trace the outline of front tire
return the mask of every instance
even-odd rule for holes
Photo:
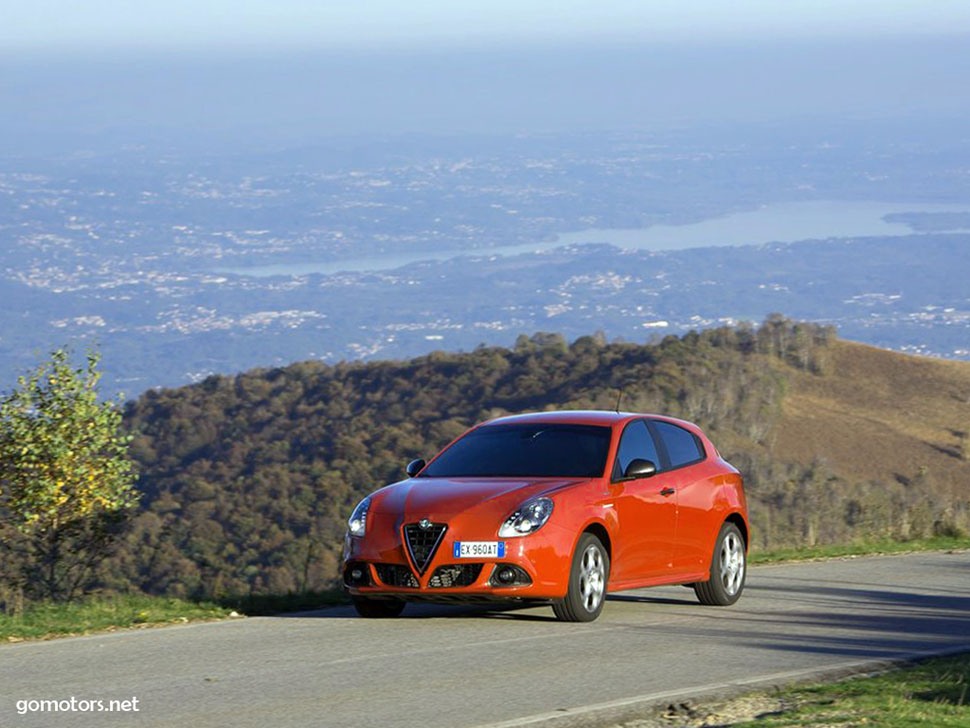
[[[722,527],[717,539],[711,565],[709,581],[694,583],[694,589],[698,600],[704,605],[727,606],[735,603],[740,597],[744,587],[746,575],[746,552],[744,540],[740,531],[734,523],[726,522]]]
[[[610,571],[609,556],[601,541],[592,533],[584,533],[577,545],[571,566],[568,589],[565,599],[552,605],[554,612],[559,621],[574,622],[589,622],[595,620],[601,613],[605,600],[607,582]]]
[[[402,612],[405,606],[405,602],[398,599],[378,599],[356,596],[352,598],[353,604],[359,616],[366,618],[393,618],[399,616]]]

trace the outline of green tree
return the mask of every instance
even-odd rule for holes
[[[135,475],[127,453],[130,437],[120,432],[122,415],[115,403],[98,401],[99,354],[90,352],[84,365],[74,369],[68,351],[59,348],[35,371],[18,379],[18,386],[0,400],[0,525],[5,536],[3,545],[18,558],[21,584],[30,596],[68,601],[88,588],[98,565],[110,552],[138,498],[133,486]]]

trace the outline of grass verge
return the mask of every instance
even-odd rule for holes
[[[27,604],[21,616],[0,614],[0,642],[12,642],[30,639],[46,639],[54,637],[78,635],[121,628],[142,627],[183,623],[191,621],[222,619],[230,616],[231,609],[207,602],[192,602],[179,599],[138,595],[124,595],[112,597],[91,597],[67,604],[46,602]]]
[[[935,728],[967,727],[970,720],[970,653],[950,657],[933,659],[875,677],[854,678],[838,682],[783,690],[777,695],[781,709],[755,719],[729,725],[747,728],[779,728],[793,726],[812,728],[871,725],[883,728],[908,728],[912,726],[931,726]]]
[[[902,553],[924,551],[934,551],[970,549],[970,538],[946,536],[939,536],[930,538],[902,541],[888,540],[857,542],[856,543],[764,551],[752,551],[749,556],[749,563],[758,564],[855,556]]]

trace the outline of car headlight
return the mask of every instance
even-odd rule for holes
[[[538,530],[547,522],[553,511],[553,502],[550,498],[540,497],[525,502],[510,516],[506,520],[499,530],[499,536],[504,538],[525,536]]]
[[[352,513],[348,522],[348,530],[351,535],[356,536],[363,536],[366,531],[366,527],[367,515],[371,500],[370,496],[366,497],[357,505]]]

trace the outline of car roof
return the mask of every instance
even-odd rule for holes
[[[610,426],[636,417],[649,416],[635,413],[594,410],[561,410],[555,411],[539,412],[505,416],[490,420],[487,424],[567,423],[572,424],[605,425]]]
[[[481,424],[488,425],[501,423],[507,424],[553,423],[610,426],[622,424],[634,419],[647,418],[668,422],[686,427],[696,434],[705,437],[703,433],[698,426],[691,422],[666,415],[643,413],[620,412],[603,410],[560,410],[512,415],[496,418]]]

